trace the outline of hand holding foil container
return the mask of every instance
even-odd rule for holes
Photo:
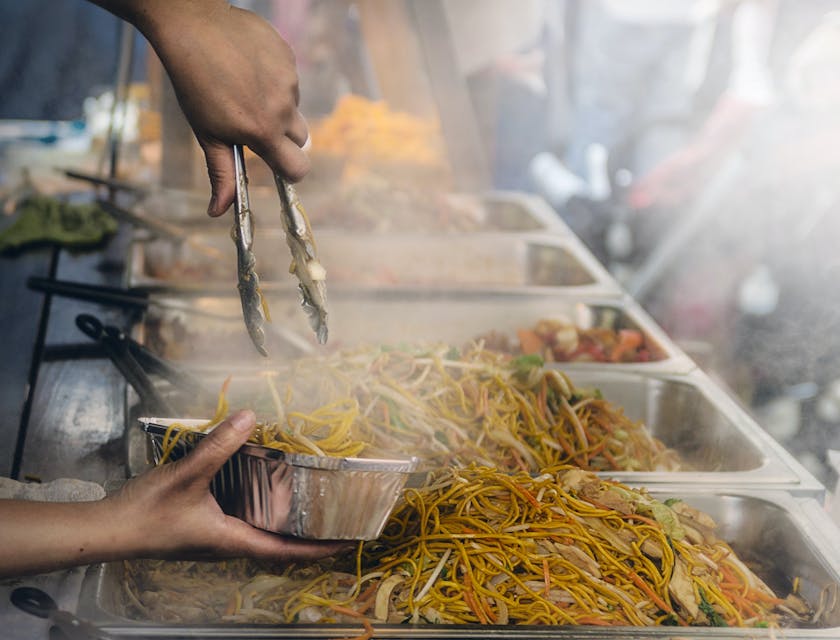
[[[220,470],[211,482],[211,491],[226,514],[240,518],[255,527],[278,533],[309,539],[342,540],[371,540],[378,537],[401,496],[404,485],[419,463],[418,458],[384,459],[337,457],[289,453],[248,442]],[[151,418],[140,418],[144,431],[149,434],[156,464],[163,458],[166,436],[173,424],[182,425],[189,432],[181,434],[167,459],[175,460],[187,454],[207,432],[189,430],[204,425],[207,421]]]

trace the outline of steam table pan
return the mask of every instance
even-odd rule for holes
[[[358,290],[400,289],[405,290],[489,290],[516,293],[557,288],[568,289],[579,294],[620,294],[619,286],[579,240],[571,236],[540,234],[468,233],[389,234],[385,237],[363,233],[318,230],[316,236],[320,263],[327,269],[328,291],[333,292],[343,288]],[[163,288],[203,292],[231,291],[236,285],[235,253],[227,232],[191,236],[189,242],[175,243],[169,240],[135,241],[132,247],[128,285],[153,290]],[[289,263],[283,230],[275,229],[258,229],[255,235],[255,252],[262,290],[267,292],[294,289],[288,270]],[[200,246],[211,247],[215,253],[203,253]]]
[[[428,292],[393,291],[358,293],[332,291],[328,300],[330,335],[326,350],[362,344],[397,345],[402,343],[443,342],[459,347],[491,332],[504,335],[515,344],[517,330],[531,327],[541,319],[564,319],[581,328],[635,329],[641,332],[652,359],[642,363],[611,363],[606,366],[621,370],[669,373],[685,373],[695,368],[694,362],[678,348],[637,304],[628,298],[550,294],[515,295],[482,293]],[[159,293],[153,296],[163,304],[189,306],[195,313],[153,307],[135,328],[135,338],[159,354],[188,366],[230,372],[232,367],[268,367],[308,352],[325,353],[324,348],[316,346],[296,295],[269,295],[272,322],[264,325],[269,359],[262,358],[254,351],[242,326],[239,300],[232,296],[189,296]],[[559,363],[555,366],[590,368],[598,365],[581,363]],[[226,314],[231,321],[224,321],[202,314]]]
[[[572,235],[570,229],[544,199],[533,194],[511,191],[491,191],[479,195],[467,194],[444,195],[467,202],[473,213],[469,221],[477,232],[540,232]],[[166,190],[149,194],[138,206],[143,213],[172,221],[187,227],[207,227],[209,223],[206,212],[207,196],[205,192]],[[337,197],[321,188],[316,190],[308,189],[308,180],[296,186],[318,233],[322,230],[354,230],[353,222],[343,218],[341,208],[326,202],[331,199],[337,201]],[[252,186],[249,190],[251,207],[258,217],[259,228],[280,227],[276,190],[273,185],[269,187]],[[421,219],[420,215],[413,215],[412,220],[421,228],[426,227],[426,231],[445,232],[458,227],[438,218]],[[371,232],[384,237],[399,229],[399,222],[379,226]],[[388,207],[373,200],[370,205],[380,210],[379,219],[387,221],[389,214]],[[326,205],[339,210],[323,214],[318,210]],[[411,203],[407,203],[402,209],[411,209]]]
[[[731,397],[700,372],[676,375],[644,374],[632,371],[616,371],[602,367],[598,369],[566,369],[567,373],[577,388],[598,389],[606,400],[623,410],[628,419],[642,422],[649,433],[677,452],[686,467],[679,471],[603,471],[599,475],[620,480],[631,485],[695,484],[713,487],[747,487],[774,488],[823,501],[826,489],[801,464],[763,429]],[[231,406],[251,407],[260,412],[263,407],[272,407],[270,391],[263,375],[240,373],[232,377],[227,395]],[[205,378],[208,389],[219,389],[225,375],[213,374]],[[145,443],[142,439],[135,443],[136,459],[147,459]],[[197,409],[205,414],[211,407]],[[131,437],[136,428],[129,424]]]
[[[644,375],[637,372],[617,371],[603,368],[599,370],[566,370],[573,382],[579,388],[598,388],[608,401],[622,408],[630,419],[643,422],[650,433],[678,452],[688,468],[684,471],[612,471],[599,474],[636,486],[674,483],[715,487],[742,487],[775,488],[822,500],[825,496],[825,487],[750,417],[748,413],[722,389],[698,369],[686,375]]]
[[[732,546],[742,559],[760,564],[755,572],[781,595],[787,593],[794,577],[801,579],[800,592],[813,605],[819,601],[821,590],[840,584],[840,556],[830,537],[838,535],[832,522],[813,499],[795,498],[784,492],[697,487],[651,488],[651,494],[660,499],[676,497],[709,514],[718,524],[718,535]],[[695,638],[700,639],[767,639],[814,640],[840,637],[840,609],[828,610],[815,628],[793,628],[778,630],[752,628],[666,627],[525,626],[443,625],[374,625],[376,638],[504,639],[521,640],[620,638],[657,639]],[[320,625],[316,624],[252,625],[213,624],[179,625],[130,620],[125,616],[127,597],[122,586],[123,564],[115,563],[91,567],[82,586],[78,614],[99,624],[106,630],[122,637],[165,638],[209,637],[218,638],[341,638],[359,635],[361,625]]]
[[[366,540],[378,537],[399,497],[410,473],[419,464],[417,459],[378,459],[344,458],[288,453],[254,444],[246,444],[224,466],[211,483],[211,490],[225,513],[235,516],[259,528],[303,538],[334,540]],[[141,418],[144,430],[151,436],[156,460],[160,458],[167,430],[174,422],[191,428],[207,422],[201,420]],[[176,459],[184,456],[205,433],[192,432],[179,439],[170,457]]]

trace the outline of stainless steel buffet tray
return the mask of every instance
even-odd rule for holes
[[[642,422],[650,433],[679,454],[687,467],[681,471],[612,471],[599,473],[602,477],[615,478],[632,485],[645,484],[651,486],[678,483],[689,483],[712,487],[749,487],[774,488],[823,501],[826,489],[794,457],[779,445],[729,396],[703,374],[695,371],[687,374],[648,374],[603,367],[565,369],[577,388],[597,388],[606,400],[621,408],[631,420]],[[227,396],[232,407],[246,406],[262,413],[273,411],[269,387],[260,374],[242,372],[232,377]],[[128,460],[136,460],[131,471],[138,474],[148,461],[145,439],[140,438],[135,425],[129,423],[128,430],[134,449]],[[226,375],[219,372],[205,377],[208,389],[218,389]],[[213,407],[195,408],[199,415],[207,415]]]
[[[544,199],[533,194],[511,191],[492,191],[476,196],[463,196],[476,199],[478,213],[475,223],[478,231],[543,232],[571,235],[570,229]],[[144,213],[155,216],[189,227],[206,227],[216,224],[209,220],[206,211],[208,197],[206,192],[196,192],[167,190],[149,194],[138,206]],[[280,227],[277,194],[275,188],[255,186],[249,189],[252,210],[256,212],[260,228]],[[321,189],[314,191],[308,188],[305,181],[298,186],[298,192],[313,218],[324,197]],[[339,218],[333,225],[331,218],[321,216],[316,225],[316,232],[345,227]],[[429,224],[436,223],[427,230],[446,232],[446,223],[430,219]],[[383,207],[382,215],[387,216],[389,212]],[[390,231],[373,231],[385,235]]]
[[[605,399],[622,408],[629,418],[643,422],[651,434],[678,452],[692,470],[677,472],[641,471],[618,471],[599,474],[633,485],[646,484],[688,483],[708,486],[777,488],[822,500],[826,489],[790,454],[777,443],[724,391],[701,372],[695,371],[685,375],[650,375],[602,368],[598,370],[567,370],[576,387],[598,387]]]
[[[532,327],[540,319],[565,319],[582,328],[636,329],[642,332],[649,347],[657,356],[650,362],[608,364],[620,370],[677,373],[689,372],[696,366],[664,333],[637,304],[626,298],[560,295],[461,294],[453,292],[407,292],[395,291],[357,293],[334,291],[329,298],[330,339],[326,348],[346,347],[361,344],[394,344],[435,341],[461,346],[492,331],[516,339],[516,329]],[[154,296],[163,303],[189,306],[201,313],[187,313],[170,309],[152,309],[135,328],[135,337],[158,353],[192,367],[221,369],[228,372],[237,367],[270,366],[273,361],[300,355],[308,349],[323,354],[325,348],[316,346],[296,296],[274,294],[268,296],[273,322],[266,324],[268,361],[256,354],[243,327],[238,299],[231,296],[187,296],[159,293]],[[225,314],[231,319],[227,321],[201,314]],[[597,366],[589,363],[568,364],[576,369]]]
[[[580,295],[620,295],[620,288],[604,268],[578,240],[570,236],[542,234],[483,233],[375,234],[323,230],[317,233],[319,259],[326,269],[330,293],[344,288],[354,290],[456,290],[505,292],[519,294],[542,290],[565,289]],[[233,291],[236,284],[235,253],[228,232],[190,235],[188,242],[174,243],[169,240],[136,240],[132,245],[128,285],[152,290],[163,288],[191,291],[216,292]],[[288,274],[289,258],[283,231],[278,229],[258,229],[255,235],[255,254],[263,292],[294,290],[293,280]]]
[[[840,553],[831,539],[840,533],[813,499],[794,497],[784,492],[685,486],[650,489],[651,493],[661,499],[677,497],[711,515],[718,524],[718,535],[730,543],[744,560],[757,563],[756,573],[781,595],[788,593],[794,577],[800,579],[800,593],[814,605],[819,602],[821,590],[840,584]],[[179,625],[133,621],[125,617],[122,584],[123,564],[114,563],[91,567],[83,584],[77,613],[118,636],[182,638],[191,637],[241,638],[338,638],[358,635],[361,625]],[[375,638],[506,638],[519,640],[558,638],[578,639],[611,638],[717,638],[787,638],[800,640],[840,638],[840,609],[828,611],[817,627],[777,630],[686,627],[627,627],[549,626],[447,626],[375,625]]]

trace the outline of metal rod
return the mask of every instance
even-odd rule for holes
[[[118,60],[113,92],[113,99],[110,110],[107,143],[104,152],[99,161],[97,173],[102,176],[106,159],[108,162],[108,176],[112,178],[116,177],[118,168],[120,150],[127,112],[127,100],[133,60],[134,37],[135,33],[134,28],[130,23],[121,20],[120,27]]]

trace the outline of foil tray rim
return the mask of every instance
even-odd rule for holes
[[[290,453],[248,442],[239,450],[240,454],[283,461],[290,466],[325,470],[346,471],[369,471],[376,472],[409,473],[415,471],[420,462],[419,458],[413,456],[409,458],[367,458],[324,456],[296,453]],[[206,424],[208,420],[147,417],[142,417],[138,419],[146,433],[155,436],[163,436],[173,423],[178,423],[193,426],[200,424]],[[206,437],[214,426],[205,432],[188,431],[199,438]]]

